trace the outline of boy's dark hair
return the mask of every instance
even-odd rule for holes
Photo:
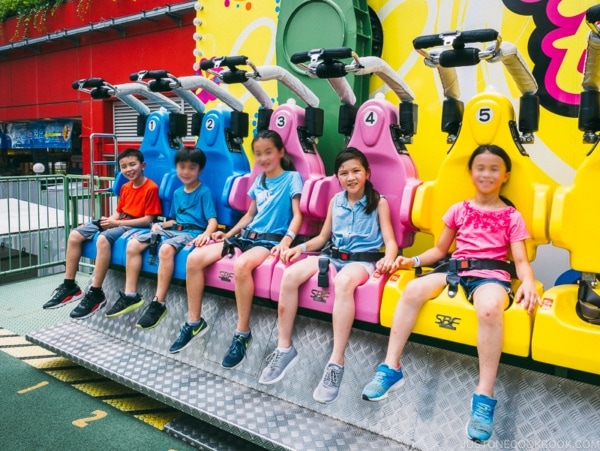
[[[295,171],[295,166],[292,159],[285,148],[283,141],[280,135],[275,131],[267,129],[263,129],[259,131],[254,137],[251,144],[253,149],[255,142],[259,139],[270,139],[275,147],[279,150],[284,150],[284,154],[281,160],[281,164],[282,168],[286,171]],[[267,188],[266,183],[266,175],[263,173],[261,177],[261,185],[265,188]]]
[[[133,148],[126,148],[118,155],[117,162],[120,162],[122,158],[129,157],[134,157],[138,159],[140,163],[144,163],[144,158],[143,154],[140,150]]]
[[[369,162],[363,152],[353,147],[348,147],[337,155],[334,164],[334,174],[337,176],[339,169],[344,162],[354,159],[358,160],[359,162],[367,172],[370,172]],[[366,204],[364,209],[366,214],[370,214],[376,210],[380,199],[380,195],[378,191],[374,189],[372,182],[367,178],[365,185]]]
[[[500,147],[492,144],[478,146],[471,155],[468,162],[468,167],[471,171],[473,162],[476,156],[488,152],[501,158],[505,164],[506,172],[510,172],[512,168],[512,163],[510,157],[506,151]],[[514,208],[516,208],[512,201],[505,197],[500,195],[500,199],[506,204]]]
[[[203,170],[206,164],[207,159],[205,153],[201,149],[192,147],[190,146],[186,146],[176,152],[175,157],[175,164],[182,162],[190,162],[198,164],[201,171]]]

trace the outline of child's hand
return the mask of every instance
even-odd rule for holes
[[[107,229],[117,227],[120,225],[118,220],[114,219],[110,217],[101,217],[100,220],[100,224],[103,229]]]
[[[288,251],[289,247],[285,244],[279,243],[271,249],[270,254],[274,256],[275,257],[280,257],[281,259],[281,255]]]
[[[531,314],[540,300],[539,296],[535,287],[535,284],[533,280],[526,280],[521,283],[515,295],[515,301],[528,311]]]
[[[196,247],[200,247],[205,245],[209,243],[211,238],[210,234],[205,232],[196,237],[193,241],[193,243]]]
[[[398,256],[395,261],[394,263],[396,267],[396,268],[403,269],[412,269],[414,266],[415,260],[412,258],[402,256]]]
[[[395,261],[389,258],[385,257],[382,258],[376,262],[376,269],[381,273],[385,273],[392,272],[395,268],[396,270],[396,265]]]
[[[280,258],[282,262],[286,264],[295,260],[302,254],[302,249],[299,245],[294,247],[290,248],[285,251],[281,253]]]
[[[216,242],[222,242],[225,238],[225,233],[221,231],[216,231],[211,235],[212,239]]]

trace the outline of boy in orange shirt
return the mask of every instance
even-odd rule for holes
[[[51,299],[43,305],[44,309],[56,308],[83,298],[79,305],[69,314],[73,318],[87,318],[106,304],[106,300],[102,287],[111,259],[111,245],[124,233],[132,227],[148,227],[161,212],[161,207],[157,184],[143,175],[145,164],[143,155],[138,149],[127,149],[118,155],[118,165],[121,172],[129,180],[121,189],[116,211],[113,215],[82,225],[71,232],[67,241],[65,278],[63,283],[56,288]],[[96,233],[100,233],[96,242],[97,252],[94,273],[90,290],[84,295],[75,280],[84,241],[92,239]]]

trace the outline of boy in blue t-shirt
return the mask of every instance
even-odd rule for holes
[[[128,243],[127,250],[125,292],[120,292],[119,298],[106,314],[106,318],[112,318],[134,311],[143,305],[144,301],[137,291],[137,285],[142,265],[142,252],[150,246],[153,235],[157,238],[164,237],[158,252],[159,259],[158,280],[155,296],[138,321],[136,327],[143,329],[149,329],[157,326],[166,313],[165,298],[173,274],[175,254],[185,247],[191,240],[198,247],[203,246],[210,241],[211,234],[217,230],[216,211],[211,191],[199,181],[199,177],[206,163],[206,156],[201,149],[186,147],[177,152],[175,158],[177,175],[184,185],[175,191],[170,213],[165,222],[152,224],[151,232],[142,233]]]

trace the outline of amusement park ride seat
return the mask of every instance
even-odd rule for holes
[[[407,125],[401,128],[398,108],[379,95],[363,104],[358,110],[348,146],[357,148],[365,153],[371,169],[371,180],[375,188],[389,203],[396,241],[401,248],[412,245],[416,230],[410,222],[410,211],[416,187],[421,183],[417,178],[417,170],[405,147],[416,130],[416,117],[411,116]],[[327,78],[333,73],[328,70],[331,65],[341,68],[343,74],[351,72],[362,74],[376,73],[393,88],[402,102],[413,112],[412,95],[399,78],[384,61],[376,57],[358,58],[351,49],[321,49],[316,58],[312,59],[311,66],[303,66],[309,73],[319,73],[322,78]],[[375,272],[367,281],[355,290],[355,319],[371,323],[379,323],[380,300],[387,276]],[[335,299],[334,280],[337,270],[329,264],[328,287],[319,286],[317,273],[299,287],[299,307],[332,314]],[[313,180],[308,206],[309,213],[314,217],[325,219],[331,197],[341,189],[337,177],[333,175],[319,180]],[[281,279],[286,266],[280,262],[276,265],[271,290],[271,300],[279,300]],[[310,51],[294,55],[291,60],[302,63],[311,59]],[[343,101],[345,97],[343,84],[330,82]],[[356,57],[350,66],[333,59],[337,58]]]
[[[467,103],[458,136],[440,167],[437,179],[423,183],[417,190],[412,211],[412,221],[420,231],[431,234],[437,242],[444,226],[441,218],[452,204],[472,197],[476,193],[473,184],[466,182],[456,182],[469,180],[468,161],[471,154],[480,145],[495,144],[503,148],[509,155],[512,161],[511,177],[502,190],[502,195],[508,198],[522,214],[531,236],[526,245],[530,261],[534,260],[536,245],[548,243],[547,228],[547,215],[550,205],[551,187],[540,182],[542,174],[526,153],[521,143],[522,139],[517,130],[513,108],[508,98],[489,90],[478,94]],[[470,345],[477,345],[477,317],[473,306],[467,299],[461,288],[455,297],[449,297],[447,287],[438,297],[425,303],[421,310],[413,331],[418,334]],[[520,356],[528,356],[534,317],[514,301],[504,312],[504,331],[503,352]],[[390,328],[396,305],[407,283],[416,277],[415,270],[399,270],[390,277],[384,289],[380,324]],[[438,35],[418,38],[414,41],[416,48],[420,49],[421,39],[438,45]],[[427,55],[433,66],[445,57],[443,51],[438,58]],[[537,119],[527,128],[529,132],[537,130]],[[538,89],[532,77],[520,77],[521,80],[531,80],[530,84]],[[536,280],[537,289],[541,296],[543,289],[542,284]],[[523,117],[522,107],[520,125],[532,119]],[[494,33],[491,37],[480,42],[495,40],[498,33]],[[512,280],[513,291],[518,287],[519,281]],[[442,76],[452,75],[445,66]],[[474,37],[479,37],[479,33],[493,30],[475,31]],[[463,32],[463,38],[469,38],[469,32]],[[463,61],[459,55],[453,55],[457,61]],[[445,86],[456,85],[445,80]],[[478,49],[465,48],[470,53]],[[531,85],[526,94],[531,97]],[[457,53],[459,50],[443,50]],[[495,48],[494,53],[502,50]]]
[[[550,218],[549,231],[553,244],[570,252],[571,274],[578,274],[579,281],[574,280],[548,289],[543,295],[541,306],[538,310],[533,330],[532,347],[532,359],[539,361],[577,370],[600,374],[600,361],[597,352],[600,347],[600,322],[584,316],[581,306],[584,288],[596,294],[597,275],[600,271],[598,259],[600,252],[600,242],[594,238],[598,232],[597,224],[600,220],[600,211],[594,207],[595,200],[600,193],[598,178],[600,171],[600,152],[597,148],[600,138],[597,133],[600,129],[600,86],[598,82],[600,46],[600,31],[596,23],[600,18],[600,4],[587,10],[586,21],[592,30],[589,34],[583,81],[584,92],[582,92],[579,114],[579,129],[584,132],[584,142],[595,144],[577,170],[571,186],[558,186],[554,194]]]
[[[301,175],[304,181],[325,177],[324,166],[314,142],[316,137],[322,134],[322,112],[318,107],[319,99],[295,77],[285,70],[276,66],[267,66],[256,68],[243,56],[219,58],[203,62],[203,68],[213,68],[216,64],[227,66],[230,70],[214,73],[226,82],[243,82],[250,91],[251,85],[246,83],[252,80],[265,81],[277,79],[293,90],[307,104],[306,108],[301,107],[292,100],[278,106],[269,116],[268,128],[278,132],[282,139],[287,152],[293,161],[295,168]],[[234,262],[241,254],[240,249],[235,248],[234,252],[211,265],[205,269],[206,286],[234,291]],[[229,204],[246,212],[251,200],[247,193],[254,180],[262,172],[256,164],[251,172],[233,180],[229,197]],[[273,269],[278,260],[274,257],[270,256],[254,270],[253,275],[255,282],[255,296],[269,299]],[[298,236],[310,237],[319,231],[322,222],[305,218],[299,231]],[[249,64],[254,71],[241,71],[236,65]],[[301,197],[307,195],[303,189]],[[253,86],[253,92],[256,92],[257,86]]]

